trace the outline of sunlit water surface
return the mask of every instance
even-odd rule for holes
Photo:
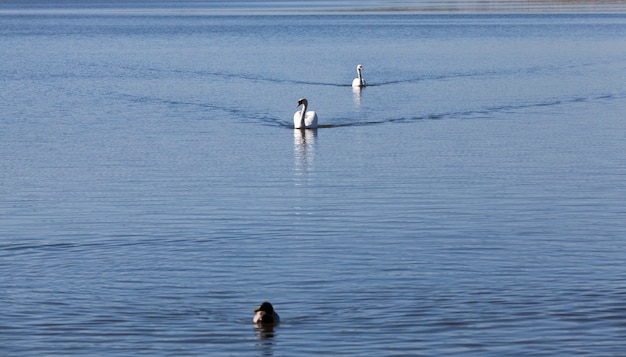
[[[202,355],[220,356],[397,355],[620,355],[626,350],[626,121],[626,15],[321,14],[304,16],[218,16],[190,11],[49,13],[25,12],[0,14],[0,115],[0,354],[9,356]],[[284,321],[271,332],[251,325],[252,309],[266,299],[273,303]],[[296,101],[306,96],[322,127],[315,131],[292,130]],[[349,86],[360,62],[368,87],[355,91]]]

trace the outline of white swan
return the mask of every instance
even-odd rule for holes
[[[362,77],[361,71],[363,70],[363,66],[359,64],[356,68],[358,76],[358,77],[354,79],[352,83],[352,87],[356,87],[355,88],[359,87],[363,87],[366,85],[365,82]]]
[[[306,98],[300,98],[297,104],[297,107],[303,106],[302,110],[295,113],[293,118],[294,120],[294,129],[308,129],[317,128],[318,122],[317,114],[313,111],[307,112],[308,102]]]

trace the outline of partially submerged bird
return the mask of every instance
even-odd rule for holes
[[[301,98],[297,103],[297,107],[303,106],[302,110],[295,113],[293,118],[294,122],[294,129],[313,129],[317,128],[318,122],[317,114],[313,111],[307,111],[308,103],[307,99]]]
[[[280,321],[279,315],[275,312],[271,303],[267,302],[264,302],[254,310],[255,314],[253,321],[255,324],[278,324]]]
[[[356,88],[363,87],[366,85],[361,73],[362,69],[363,71],[363,67],[360,63],[356,68],[358,76],[358,77],[353,79],[352,86]]]

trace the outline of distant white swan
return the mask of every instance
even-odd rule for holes
[[[307,112],[308,102],[306,98],[300,98],[297,104],[297,107],[303,106],[302,110],[295,113],[293,118],[294,120],[294,129],[308,129],[317,128],[318,122],[317,114],[313,111]]]
[[[362,77],[361,71],[363,70],[363,66],[359,64],[356,68],[358,76],[358,77],[354,79],[352,83],[352,87],[363,87],[365,86],[365,82]]]

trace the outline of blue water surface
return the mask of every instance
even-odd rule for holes
[[[0,159],[0,354],[10,356],[208,355],[217,356],[570,355],[620,355],[626,347],[626,151],[624,114],[626,110],[626,16],[619,13],[423,13],[328,11],[297,16],[280,12],[217,13],[192,5],[137,9],[109,2],[83,10],[75,6],[7,5],[0,13]],[[319,117],[319,130],[294,130],[292,119],[299,97],[306,97]],[[272,330],[254,327],[252,309],[265,300],[272,301],[283,322]],[[351,89],[357,63],[363,65],[367,88]]]

